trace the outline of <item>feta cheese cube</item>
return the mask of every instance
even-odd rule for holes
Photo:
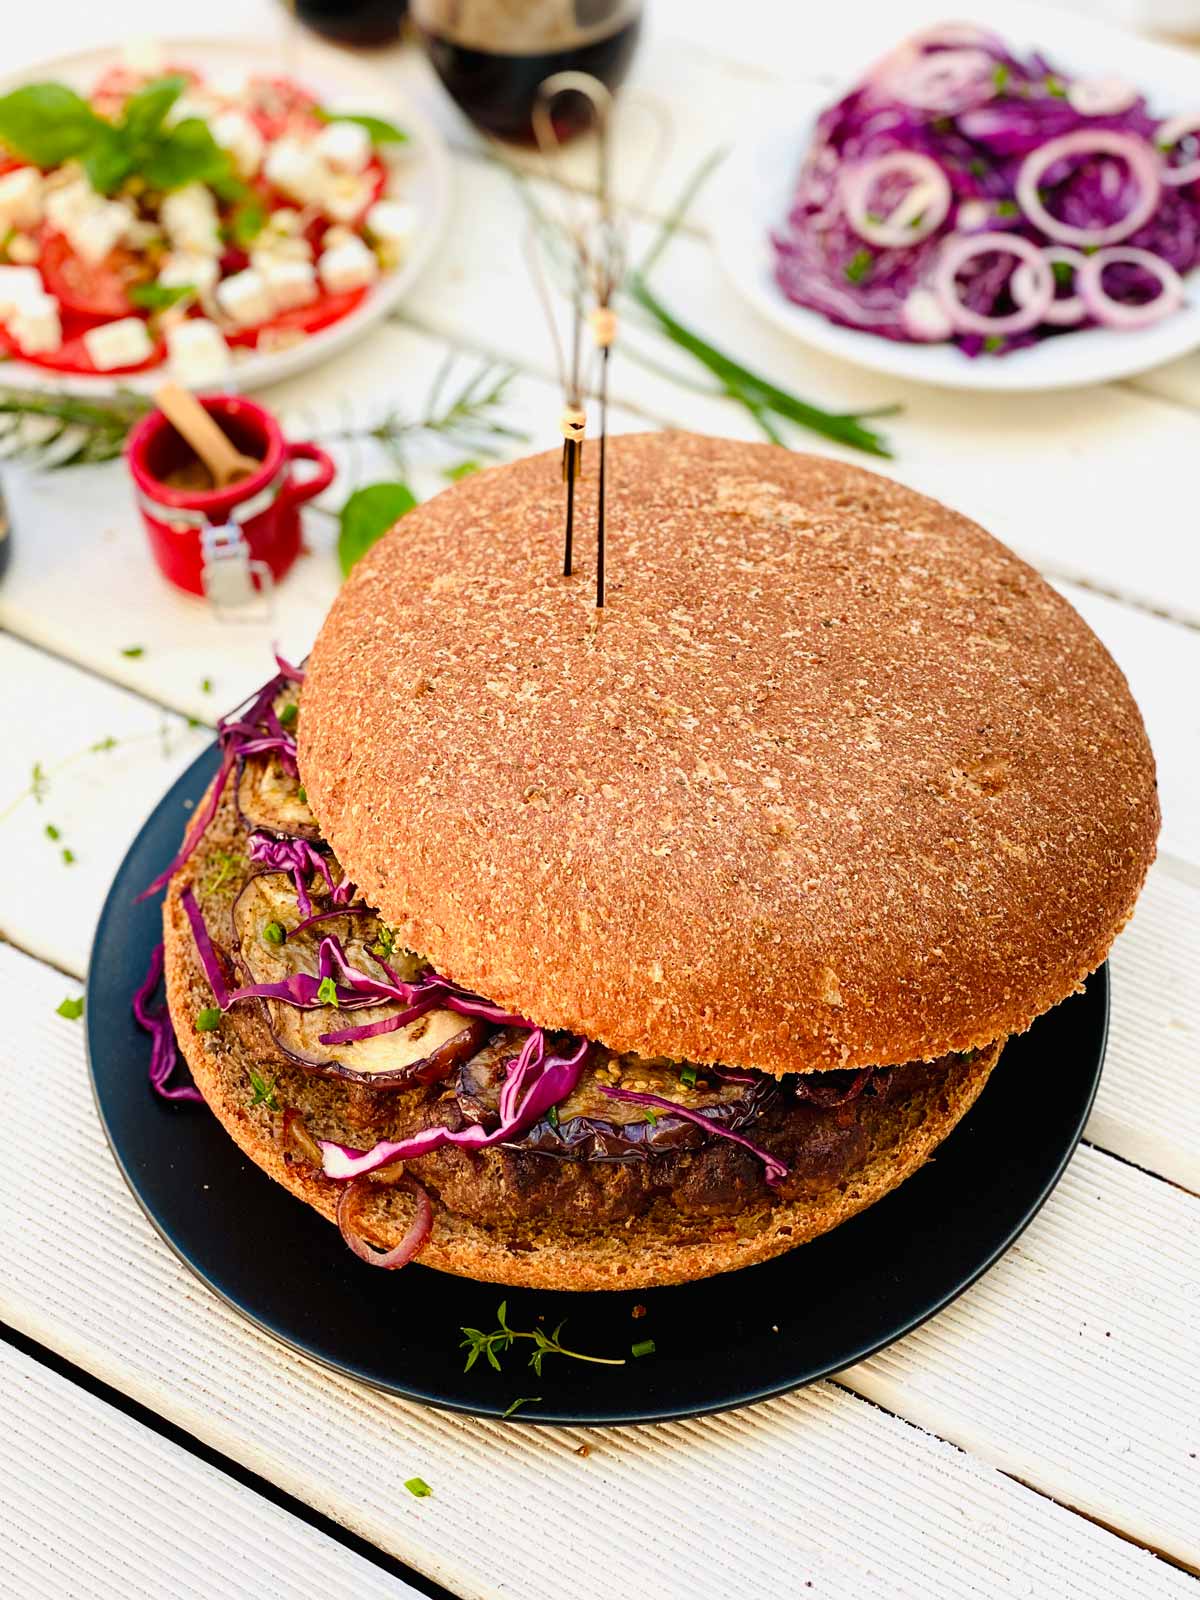
[[[299,236],[301,229],[301,217],[299,212],[291,208],[283,207],[273,211],[268,215],[265,231],[282,236]]]
[[[101,371],[136,366],[149,359],[153,352],[153,345],[144,322],[136,317],[128,317],[92,328],[82,335],[83,344],[94,366]]]
[[[256,265],[267,286],[268,291],[277,309],[283,310],[308,304],[318,297],[315,269],[309,261],[268,253]]]
[[[417,212],[414,206],[391,199],[381,199],[371,206],[366,215],[365,224],[369,233],[378,241],[400,248],[407,245],[417,225]]]
[[[229,153],[240,176],[244,179],[252,178],[258,171],[262,161],[264,141],[257,127],[241,112],[231,109],[221,113],[211,122],[211,132],[216,143]]]
[[[361,173],[369,163],[372,153],[372,144],[369,134],[360,124],[348,121],[334,121],[327,125],[314,141],[314,147],[320,158],[336,171],[352,174]]]
[[[38,262],[41,254],[39,243],[33,236],[21,233],[12,233],[7,240],[7,254],[10,262],[20,265],[30,265]]]
[[[173,288],[191,286],[201,298],[208,296],[214,290],[219,274],[219,265],[214,257],[197,253],[173,252],[165,258],[160,268],[157,281],[162,287]]]
[[[35,167],[23,167],[0,177],[0,229],[6,232],[11,228],[24,229],[36,227],[41,222],[43,211],[41,174]]]
[[[193,182],[166,195],[162,202],[160,214],[163,226],[175,251],[219,256],[221,248],[215,202],[212,194],[203,184]]]
[[[61,347],[62,335],[57,298],[40,292],[21,301],[8,321],[9,331],[21,350],[28,355],[53,353]]]
[[[275,306],[262,272],[249,268],[222,281],[216,288],[215,297],[220,310],[239,326],[246,327],[268,320],[273,314]]]
[[[88,264],[98,264],[110,253],[125,233],[131,221],[131,211],[119,202],[97,200],[89,209],[67,223],[62,230],[75,253]]]
[[[21,305],[44,294],[43,284],[39,272],[32,266],[0,265],[0,320],[8,320]]]
[[[181,382],[196,388],[217,383],[226,377],[232,366],[231,352],[219,328],[210,320],[192,317],[166,331],[166,340],[171,370]]]
[[[321,201],[322,211],[336,223],[348,224],[358,220],[370,203],[373,189],[368,178],[339,174],[331,176]]]
[[[319,268],[322,284],[330,293],[344,293],[364,286],[374,281],[378,274],[378,263],[372,251],[359,238],[355,237],[321,253]]]
[[[302,205],[318,203],[324,195],[330,179],[329,169],[316,151],[313,143],[304,143],[295,138],[283,137],[268,148],[263,169],[266,177],[273,185]]]
[[[65,232],[68,225],[78,220],[96,204],[98,197],[84,177],[78,177],[56,184],[49,181],[45,184],[43,206],[46,219],[57,231]]]

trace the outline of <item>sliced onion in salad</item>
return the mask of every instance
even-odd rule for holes
[[[1200,179],[1200,143],[1194,140],[1197,150],[1196,154],[1176,165],[1171,165],[1167,158],[1173,147],[1189,137],[1200,133],[1200,113],[1188,113],[1168,120],[1159,127],[1156,134],[1156,143],[1164,159],[1160,171],[1161,181],[1168,186],[1177,187]]]
[[[1074,80],[1066,88],[1067,103],[1082,116],[1117,116],[1128,110],[1137,102],[1139,95],[1137,88],[1116,76]]]
[[[868,242],[886,248],[905,248],[919,243],[938,229],[948,214],[952,197],[948,178],[934,160],[917,152],[899,150],[854,165],[842,176],[841,193],[847,219],[854,232]],[[872,210],[871,198],[881,183],[896,176],[911,179],[909,187],[885,216]]]
[[[1020,235],[1006,232],[994,232],[967,237],[950,237],[944,243],[934,270],[932,286],[941,307],[957,331],[988,336],[1005,336],[1027,331],[1041,321],[1054,296],[1054,279],[1051,267],[1038,247]],[[986,254],[1011,255],[1030,268],[1030,298],[1011,312],[991,315],[974,311],[964,303],[959,292],[958,278],[963,266]]]
[[[1155,151],[1141,138],[1132,133],[1100,128],[1080,129],[1045,142],[1026,157],[1017,174],[1015,190],[1017,201],[1026,217],[1053,241],[1084,247],[1102,247],[1123,241],[1144,225],[1156,210],[1161,196],[1161,164]],[[1054,216],[1041,196],[1045,180],[1056,164],[1075,156],[1099,156],[1113,156],[1125,161],[1136,187],[1135,198],[1123,217],[1106,225],[1078,225]]]
[[[1178,309],[1185,299],[1185,286],[1180,276],[1171,265],[1150,251],[1132,247],[1113,247],[1084,258],[1076,276],[1078,293],[1088,313],[1098,322],[1107,327],[1130,330],[1147,326]],[[1108,293],[1103,282],[1105,271],[1114,267],[1130,267],[1139,269],[1158,282],[1159,291],[1152,299],[1136,303],[1117,300]]]
[[[1052,298],[1043,313],[1043,321],[1059,326],[1075,326],[1085,318],[1087,310],[1075,287],[1076,275],[1086,259],[1082,253],[1069,246],[1051,246],[1043,250],[1042,254],[1053,272],[1057,265],[1070,267],[1072,292],[1068,295]],[[1027,305],[1036,292],[1034,273],[1027,263],[1022,262],[1013,273],[1009,288],[1013,298],[1019,305]],[[1055,273],[1055,286],[1059,276]]]
[[[892,70],[887,76],[887,87],[894,97],[907,105],[939,115],[951,115],[986,102],[996,94],[994,57],[978,47],[944,49],[920,56],[907,67]]]

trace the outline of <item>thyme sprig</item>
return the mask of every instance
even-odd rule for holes
[[[528,1364],[539,1377],[542,1373],[542,1364],[546,1355],[555,1354],[581,1361],[612,1366],[625,1364],[625,1358],[610,1358],[574,1351],[562,1345],[560,1336],[566,1320],[562,1321],[549,1334],[536,1327],[528,1331],[512,1329],[507,1321],[507,1302],[501,1302],[497,1312],[498,1327],[490,1332],[464,1326],[459,1330],[465,1335],[459,1346],[468,1352],[463,1370],[468,1372],[482,1355],[495,1370],[501,1370],[500,1355],[509,1350],[517,1340],[529,1340],[535,1343]]]
[[[128,391],[119,391],[110,398],[90,399],[65,392],[0,388],[0,457],[52,470],[105,462],[120,457],[130,430],[153,407],[148,399]]]
[[[421,435],[439,438],[462,454],[496,456],[509,444],[528,442],[529,435],[503,421],[501,414],[514,374],[513,369],[482,362],[455,391],[446,396],[446,386],[457,357],[451,351],[440,367],[421,415],[414,417],[393,406],[366,425],[350,424],[322,436],[328,443],[371,441],[381,446],[400,469],[407,470],[409,449]]]

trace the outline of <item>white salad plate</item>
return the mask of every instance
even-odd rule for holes
[[[1134,331],[1094,328],[1068,333],[1001,356],[967,357],[956,345],[905,343],[835,324],[817,312],[791,302],[775,282],[771,233],[786,221],[798,171],[820,113],[852,86],[832,90],[808,84],[795,86],[770,120],[739,141],[719,168],[708,194],[710,232],[721,266],[736,292],[779,330],[811,346],[862,367],[909,380],[958,389],[994,392],[1040,391],[1104,383],[1139,373],[1200,347],[1200,270],[1188,274],[1186,305],[1157,324]],[[1200,66],[1194,57],[1076,15],[1013,5],[1008,21],[993,24],[1020,54],[1039,50],[1068,75],[1118,76],[1138,86],[1155,114],[1165,117],[1200,108]],[[861,66],[861,74],[899,39],[884,39]]]
[[[398,267],[382,273],[359,306],[347,316],[291,348],[263,353],[251,352],[238,360],[222,388],[246,392],[281,381],[332,357],[361,337],[402,302],[443,235],[450,215],[452,192],[451,165],[445,142],[427,114],[378,71],[296,33],[284,44],[278,39],[163,38],[162,45],[167,62],[199,70],[205,77],[271,73],[293,79],[312,92],[326,109],[376,115],[403,129],[409,137],[403,145],[382,148],[379,155],[395,172],[396,197],[413,206],[419,218],[406,258]],[[170,373],[167,363],[144,372],[112,376],[59,373],[13,357],[0,365],[0,385],[59,390],[95,396],[124,391],[152,392]],[[0,77],[0,94],[30,82],[61,81],[81,92],[89,92],[104,72],[123,61],[119,47],[89,50],[49,59]]]

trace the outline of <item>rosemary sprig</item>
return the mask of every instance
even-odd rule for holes
[[[132,426],[152,408],[150,400],[125,390],[110,398],[93,400],[63,392],[0,389],[0,458],[26,462],[52,470],[105,462],[119,457]]]
[[[483,362],[448,400],[442,396],[456,357],[451,351],[438,371],[423,414],[414,418],[393,407],[368,425],[351,425],[323,436],[331,443],[370,440],[379,443],[402,471],[406,468],[409,445],[421,434],[441,438],[462,454],[497,456],[507,443],[527,442],[528,435],[502,421],[499,414],[515,371]]]
[[[560,1335],[565,1322],[560,1322],[549,1335],[537,1327],[527,1331],[512,1329],[506,1321],[507,1302],[501,1302],[497,1314],[498,1328],[488,1333],[475,1328],[463,1327],[459,1330],[465,1335],[460,1346],[468,1351],[463,1371],[469,1371],[482,1354],[495,1370],[501,1370],[500,1354],[508,1350],[516,1340],[531,1340],[535,1344],[528,1365],[541,1377],[543,1359],[549,1354],[557,1354],[576,1360],[605,1365],[624,1365],[625,1358],[606,1358],[570,1350],[561,1344]]]

